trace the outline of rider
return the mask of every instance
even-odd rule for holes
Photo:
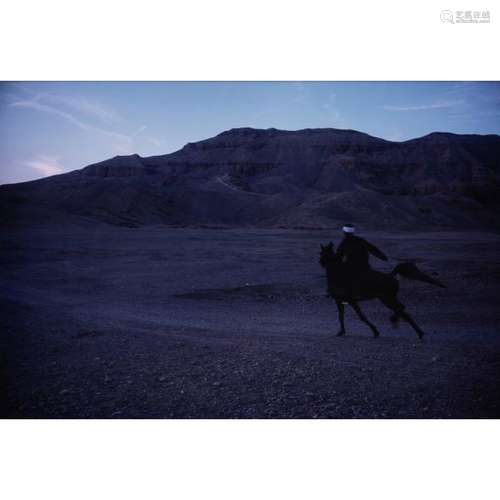
[[[375,246],[364,239],[355,235],[355,227],[351,224],[347,224],[343,226],[344,239],[338,247],[337,254],[345,264],[347,269],[347,273],[350,277],[355,288],[359,282],[359,278],[363,276],[367,277],[371,268],[369,262],[369,256],[370,254],[382,260],[387,261],[387,256]]]

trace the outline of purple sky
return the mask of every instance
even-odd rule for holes
[[[168,153],[177,150],[187,143],[207,138],[233,127],[279,128],[292,130],[304,128],[325,127],[354,129],[390,140],[401,141],[440,131],[459,133],[500,134],[500,83],[495,82],[137,82],[21,82],[17,83],[0,83],[0,184],[25,181],[76,169],[116,155],[136,153],[144,156]]]

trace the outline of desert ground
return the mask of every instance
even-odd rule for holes
[[[389,311],[378,301],[361,303],[364,312],[381,329],[377,340],[349,307],[346,311],[347,336],[339,339],[336,306],[325,295],[325,273],[318,263],[320,243],[340,242],[340,232],[332,230],[153,228],[124,228],[102,225],[91,228],[49,227],[9,229],[1,232],[2,367],[4,382],[2,416],[8,418],[500,418],[500,262],[498,234],[471,232],[370,232],[360,233],[389,255],[390,262],[372,261],[373,267],[389,272],[398,262],[408,259],[449,286],[445,289],[401,279],[400,298],[427,335],[421,343],[407,323],[392,329]]]

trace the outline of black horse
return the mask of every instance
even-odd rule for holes
[[[369,269],[361,274],[353,275],[351,271],[336,253],[332,242],[326,245],[321,245],[321,250],[319,262],[326,270],[329,296],[333,297],[337,305],[341,329],[336,336],[342,336],[346,334],[344,322],[344,303],[349,304],[356,312],[361,320],[369,326],[375,338],[379,336],[379,331],[366,317],[357,302],[364,300],[378,299],[387,307],[393,311],[391,321],[395,326],[401,318],[409,323],[415,330],[420,340],[425,334],[405,310],[405,306],[398,300],[397,295],[400,284],[396,278],[398,274],[408,279],[421,281],[445,288],[442,283],[423,273],[412,263],[402,263],[397,265],[391,273],[383,273]]]

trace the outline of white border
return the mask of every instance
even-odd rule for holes
[[[409,2],[381,0],[376,2],[319,0],[299,1],[256,0],[247,3],[227,0],[167,2],[148,0],[45,1],[3,2],[2,13],[0,79],[7,80],[487,80],[500,80],[496,49],[500,46],[497,3],[472,0],[445,3],[428,0]],[[2,491],[7,499],[171,498],[218,499],[304,498],[321,499],[445,499],[498,498],[497,456],[500,432],[498,421],[32,421],[4,421],[0,423]],[[439,20],[443,10],[490,10],[490,25],[448,25]]]
[[[499,10],[492,0],[403,1],[399,0],[360,1],[310,0],[255,0],[248,2],[233,0],[184,0],[179,2],[150,0],[88,0],[84,2],[57,0],[2,2],[1,52],[0,79],[133,80],[329,80],[496,80],[499,74],[494,50],[500,46]],[[441,22],[440,13],[444,10],[488,10],[492,18],[489,24],[452,24]]]
[[[1,455],[2,489],[9,500],[34,499],[127,499],[150,498],[251,500],[260,499],[357,499],[390,500],[455,499],[497,499],[499,493],[497,452],[500,442],[497,422],[438,420],[422,422],[394,420],[364,421],[285,421],[281,420],[263,421],[221,420],[217,421],[17,421],[0,427],[3,451]]]

